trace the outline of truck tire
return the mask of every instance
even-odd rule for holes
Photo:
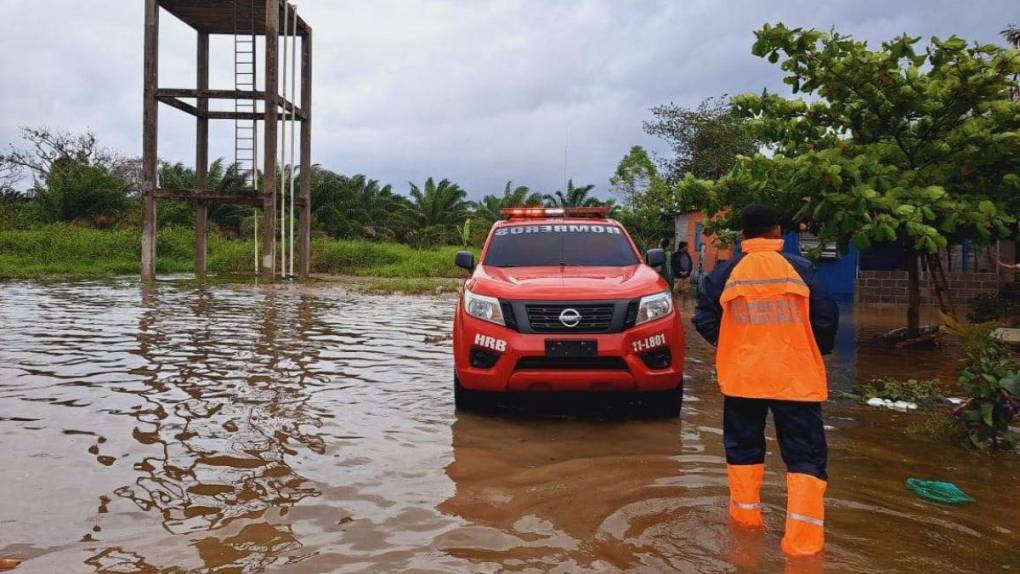
[[[684,394],[682,383],[673,390],[642,393],[642,400],[643,414],[655,418],[675,418],[681,415]]]
[[[477,391],[466,389],[460,384],[459,380],[455,375],[454,384],[454,394],[455,410],[467,412],[475,412],[483,410],[489,405],[488,394],[482,391]]]

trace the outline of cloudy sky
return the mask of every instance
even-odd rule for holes
[[[613,168],[632,144],[662,152],[661,144],[641,131],[650,106],[672,101],[691,106],[706,97],[782,87],[778,68],[750,55],[753,31],[765,22],[839,30],[876,43],[904,32],[924,37],[957,34],[971,40],[999,42],[997,34],[1008,22],[1020,22],[1020,5],[1014,0],[974,2],[921,0],[807,1],[526,1],[298,0],[299,11],[315,30],[315,109],[313,161],[340,173],[365,173],[406,193],[407,182],[446,177],[459,183],[474,197],[500,191],[507,179],[545,193],[562,187],[564,172],[576,182],[596,184],[599,195],[605,195]],[[0,98],[0,143],[16,140],[18,125],[96,131],[104,144],[127,155],[141,154],[142,0],[0,0],[0,68],[5,72]],[[194,87],[194,32],[164,13],[161,31],[161,87]],[[163,106],[160,112],[160,154],[164,159],[193,163],[193,119]],[[232,88],[231,42],[225,37],[213,41],[213,88]],[[232,123],[217,122],[212,133],[211,154],[233,158]]]

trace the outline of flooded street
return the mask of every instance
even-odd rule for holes
[[[1014,456],[991,458],[904,435],[911,416],[841,402],[828,405],[830,477],[825,560],[787,563],[779,549],[785,510],[785,471],[771,437],[763,495],[768,531],[756,537],[730,530],[726,513],[728,494],[721,436],[721,399],[712,375],[712,351],[688,328],[687,401],[679,420],[641,420],[580,414],[531,417],[518,408],[497,416],[457,415],[453,410],[451,345],[425,338],[450,331],[454,299],[350,295],[335,287],[212,287],[202,290],[179,280],[146,287],[127,281],[62,284],[0,283],[0,555],[27,559],[15,572],[376,572],[728,572],[1014,572],[1020,569],[1020,460]],[[834,389],[879,375],[952,377],[958,355],[955,347],[893,352],[874,343],[876,334],[903,321],[901,311],[885,309],[848,319],[831,365]],[[907,477],[951,480],[978,502],[954,509],[923,502],[904,488]]]

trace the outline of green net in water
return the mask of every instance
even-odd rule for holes
[[[907,489],[911,491],[922,499],[938,503],[950,505],[957,505],[976,501],[975,499],[965,493],[952,483],[948,482],[925,480],[914,478],[908,478],[906,482]]]

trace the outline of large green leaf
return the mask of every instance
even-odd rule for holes
[[[1020,397],[1020,376],[1016,375],[1010,375],[999,380],[998,385],[1006,392],[1015,397]]]

